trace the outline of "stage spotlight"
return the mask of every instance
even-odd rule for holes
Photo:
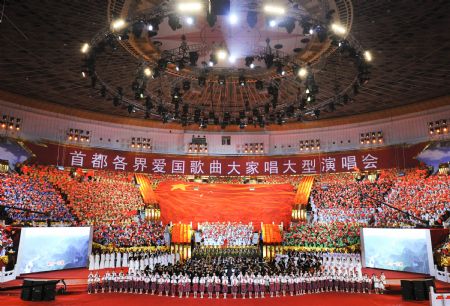
[[[179,60],[176,65],[176,71],[179,71],[184,69],[184,62],[183,60]]]
[[[256,26],[257,22],[257,12],[255,11],[248,11],[247,16],[247,23],[250,28],[254,28]]]
[[[283,76],[285,75],[285,71],[282,63],[278,63],[277,66],[277,70],[276,70],[278,74]]]
[[[334,22],[331,26],[331,28],[335,34],[340,35],[344,35],[346,33],[346,29],[342,25],[335,23]]]
[[[125,25],[125,21],[122,19],[117,19],[112,22],[112,27],[114,30],[118,30],[122,29]]]
[[[144,73],[146,77],[147,76],[148,77],[152,75],[152,73],[151,69],[147,67],[147,68],[144,69]]]
[[[270,20],[269,22],[269,26],[272,27],[276,27],[277,23],[276,20]]]
[[[236,57],[234,55],[230,55],[228,59],[229,63],[234,64],[236,61]]]
[[[218,76],[218,81],[219,85],[224,85],[226,80],[225,81],[225,76],[221,75]]]
[[[153,31],[154,28],[153,27],[150,23],[147,27],[148,31]]]
[[[220,50],[217,52],[217,56],[219,60],[223,60],[226,59],[227,55],[227,52],[224,50]]]
[[[83,44],[83,45],[81,49],[81,52],[85,54],[86,53],[87,53],[90,47],[88,43],[87,43]]]
[[[189,57],[190,65],[192,66],[196,66],[197,64],[197,63],[199,56],[198,52],[194,51],[190,51],[192,52],[189,52]]]
[[[234,25],[238,23],[238,16],[235,14],[231,14],[228,16],[228,20],[231,25]]]
[[[192,25],[194,24],[194,19],[191,17],[186,17],[185,22],[187,23],[185,24]]]
[[[218,63],[216,54],[215,53],[211,53],[210,55],[210,59],[208,65],[211,67],[217,64]]]
[[[300,68],[298,72],[298,76],[303,79],[307,76],[308,72],[306,68],[302,67],[303,68]]]
[[[264,7],[264,11],[266,14],[273,15],[283,15],[286,13],[286,9],[284,7],[275,5],[267,4]]]
[[[253,64],[254,58],[255,57],[247,56],[245,59],[245,64],[248,68],[249,67]]]
[[[368,62],[372,61],[372,57],[371,52],[367,50],[367,51],[364,52],[364,57],[367,62]]]
[[[244,76],[240,76],[239,79],[239,85],[241,86],[245,86],[246,84],[246,78]]]
[[[202,10],[202,3],[198,2],[179,2],[177,6],[178,11],[183,12],[198,12]]]

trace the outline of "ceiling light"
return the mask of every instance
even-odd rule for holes
[[[331,27],[335,34],[342,35],[346,33],[346,29],[342,25],[335,23],[334,22],[331,26]]]
[[[125,21],[122,19],[118,19],[112,22],[112,27],[114,30],[118,30],[124,27],[125,25]]]
[[[213,67],[214,65],[215,64],[211,61],[209,61],[208,64],[209,67]]]
[[[302,67],[302,69],[301,67],[298,73],[298,76],[302,78],[306,77],[307,75],[307,69]]]
[[[89,49],[89,47],[90,47],[88,43],[87,43],[83,44],[83,45],[81,49],[82,54],[83,53],[87,53]]]
[[[144,69],[144,74],[147,76],[151,76],[152,72],[150,68],[149,69],[148,67]]]
[[[199,2],[181,2],[183,3],[178,3],[177,8],[179,11],[184,12],[197,12],[201,10],[202,8],[202,4]]]
[[[236,62],[236,57],[232,55],[230,55],[228,59],[229,62],[233,64]]]
[[[269,26],[271,27],[275,27],[277,24],[278,23],[274,20],[272,20],[269,22]]]
[[[309,31],[309,33],[311,36],[314,32],[315,31],[311,28]]]
[[[150,23],[147,28],[148,28],[148,31],[153,31],[154,28],[153,27]]]
[[[250,66],[251,69],[254,69],[255,68],[255,64],[253,63],[251,63]]]
[[[364,52],[364,56],[365,60],[369,62],[372,61],[372,57],[371,52],[367,50],[367,51]]]
[[[230,24],[234,25],[238,23],[238,18],[236,14],[230,14],[228,18]]]
[[[219,50],[217,53],[218,59],[220,60],[224,60],[227,56],[227,52],[224,50]]]
[[[193,25],[194,23],[194,19],[191,17],[186,17],[186,23],[189,25]]]
[[[265,13],[273,15],[283,15],[286,13],[286,9],[284,7],[273,5],[268,4],[264,6],[264,9]]]

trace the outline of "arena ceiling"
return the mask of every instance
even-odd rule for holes
[[[310,21],[326,22],[326,13],[334,8],[336,17],[351,30],[346,38],[358,51],[370,50],[373,59],[370,63],[370,80],[357,88],[358,94],[354,95],[354,83],[358,72],[349,58],[343,56],[329,40],[319,41],[316,36],[308,34],[300,24],[289,34],[284,28],[271,29],[260,17],[254,28],[248,26],[244,17],[238,29],[229,34],[224,17],[219,16],[214,27],[210,27],[206,20],[199,15],[193,26],[184,25],[174,32],[166,19],[161,22],[159,31],[149,36],[144,35],[139,39],[130,33],[131,38],[117,42],[115,50],[107,48],[97,56],[95,66],[96,84],[92,89],[90,77],[82,78],[81,73],[86,63],[80,49],[86,41],[92,45],[110,28],[111,22],[121,16],[135,21],[142,16],[154,16],[156,10],[167,11],[173,1],[141,0],[34,1],[30,0],[0,1],[3,6],[0,27],[0,89],[76,108],[121,116],[145,118],[145,99],[135,99],[131,85],[136,79],[136,73],[144,63],[154,70],[164,51],[171,52],[181,44],[181,35],[185,35],[187,44],[193,48],[199,44],[199,68],[187,67],[178,72],[174,63],[169,63],[168,71],[157,78],[146,80],[145,97],[150,96],[155,104],[165,104],[173,114],[173,88],[182,86],[184,80],[191,80],[190,90],[180,90],[183,96],[181,106],[188,103],[192,114],[197,107],[206,118],[211,110],[220,113],[228,110],[233,118],[243,111],[246,118],[252,115],[255,108],[263,109],[270,97],[266,90],[258,91],[255,87],[255,80],[263,80],[266,88],[274,80],[283,80],[275,86],[279,89],[277,110],[270,104],[274,114],[291,105],[296,107],[295,113],[301,114],[297,107],[306,83],[298,82],[288,69],[286,79],[276,75],[276,69],[265,69],[264,64],[255,62],[258,67],[251,69],[245,66],[244,54],[232,65],[221,61],[209,71],[207,86],[198,86],[197,81],[202,74],[201,63],[209,60],[209,53],[200,48],[225,43],[228,51],[248,44],[263,49],[269,36],[273,50],[276,44],[283,46],[279,51],[284,53],[291,63],[310,64],[319,90],[315,98],[316,104],[309,104],[305,111],[320,109],[320,116],[303,116],[302,120],[316,120],[365,113],[407,104],[449,94],[450,90],[450,8],[450,1],[398,1],[378,0],[328,1],[322,0],[302,1],[280,0],[283,4],[296,7],[299,14],[306,13]],[[126,97],[132,97],[113,105],[116,87],[122,87]],[[246,1],[236,1],[247,8],[261,1]],[[226,85],[222,86],[216,81],[219,75],[226,75]],[[244,74],[248,83],[244,87],[240,86],[238,78]],[[102,97],[101,86],[106,85],[107,93]],[[351,98],[343,103],[342,98],[347,92]],[[130,113],[130,103],[138,111]],[[160,119],[157,114],[150,114],[150,118]],[[285,121],[298,120],[296,115]],[[345,13],[338,9],[345,6]]]

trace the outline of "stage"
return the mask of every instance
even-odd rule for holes
[[[0,292],[0,300],[2,305],[106,305],[114,306],[123,305],[145,305],[154,304],[179,306],[184,305],[192,306],[211,305],[226,306],[224,305],[243,306],[260,305],[260,306],[281,304],[285,306],[304,305],[312,306],[333,305],[338,306],[359,305],[377,306],[386,305],[390,306],[417,305],[429,305],[429,301],[403,301],[399,292],[399,285],[400,279],[411,279],[424,278],[424,275],[409,273],[386,271],[375,269],[363,269],[363,273],[367,272],[370,276],[373,272],[378,275],[383,271],[387,278],[389,289],[384,295],[349,293],[321,293],[290,297],[247,299],[232,299],[229,294],[228,299],[202,299],[170,297],[162,297],[143,294],[119,293],[109,293],[87,294],[86,289],[87,277],[90,272],[86,269],[75,269],[71,270],[30,274],[8,283],[0,284],[0,287],[16,286],[21,285],[24,278],[41,279],[64,279],[68,287],[68,294],[56,296],[56,300],[51,302],[25,302],[20,299],[20,290]],[[436,280],[437,292],[450,291],[450,285]]]

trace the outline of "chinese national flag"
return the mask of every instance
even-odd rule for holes
[[[285,184],[262,185],[204,184],[190,183],[175,181],[167,181],[159,184],[156,192],[156,196],[161,209],[161,218],[164,223],[172,222],[188,223],[192,221],[194,226],[199,222],[225,222],[229,221],[246,223],[253,222],[254,226],[259,229],[261,223],[281,223],[288,224],[291,217],[295,194],[291,185]]]

